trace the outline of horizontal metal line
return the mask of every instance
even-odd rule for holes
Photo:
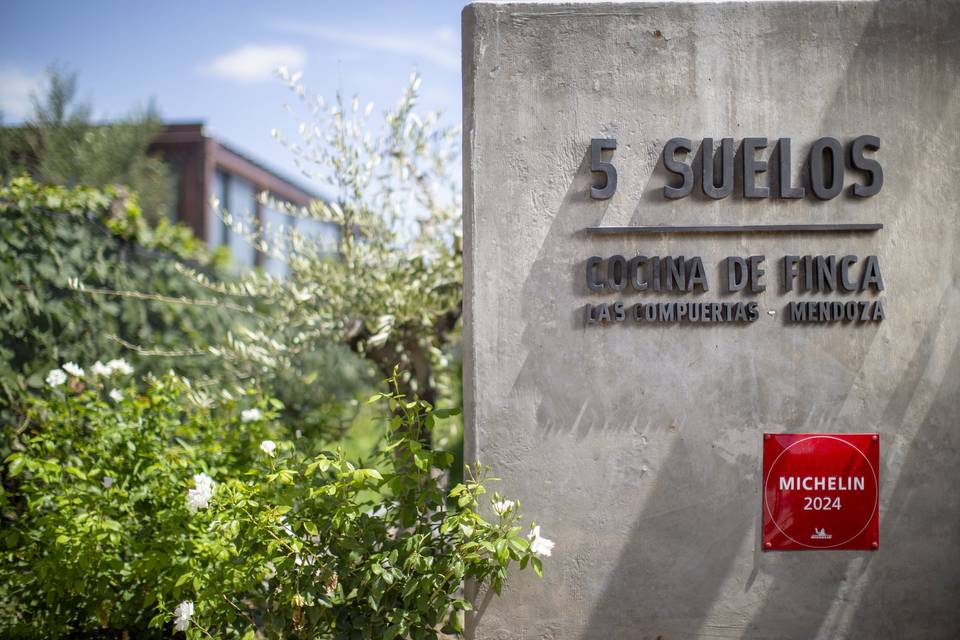
[[[719,233],[723,234],[742,233],[758,233],[773,232],[778,233],[801,232],[870,232],[882,229],[883,225],[879,223],[843,223],[839,224],[770,224],[736,225],[656,226],[601,226],[587,227],[586,232],[594,234],[668,234]]]

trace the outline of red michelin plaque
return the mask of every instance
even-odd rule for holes
[[[879,548],[879,434],[764,434],[763,469],[763,544],[764,550],[806,550],[821,549],[871,550]]]

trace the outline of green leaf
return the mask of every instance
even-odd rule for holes
[[[306,520],[303,524],[304,529],[312,536],[318,536],[318,530],[317,526],[312,522]]]
[[[510,543],[519,551],[525,551],[529,550],[529,542],[525,538],[519,537],[514,537],[510,539]]]
[[[440,469],[445,469],[451,466],[454,461],[454,456],[451,452],[445,451],[436,451],[434,454],[434,465]]]
[[[19,475],[23,470],[25,463],[25,459],[21,453],[14,453],[7,458],[8,468],[7,473],[11,478]]]
[[[86,475],[79,469],[75,467],[71,466],[67,466],[65,469],[66,472],[82,480],[86,480]]]

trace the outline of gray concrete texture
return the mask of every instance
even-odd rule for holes
[[[467,622],[475,638],[960,638],[960,218],[960,2],[853,2],[474,4],[464,10],[465,269],[467,459],[489,463],[503,493],[521,500],[523,509],[557,545],[542,578],[515,571],[502,599],[476,592],[479,609]],[[768,553],[761,550],[761,434],[765,432],[881,432],[881,549],[876,552],[825,551]],[[878,134],[886,182],[880,194],[868,199],[800,200],[663,200],[660,150],[671,137],[792,137],[795,173],[809,144],[825,135],[847,141],[860,134]],[[758,300],[762,317],[752,325],[584,325],[583,306],[590,301],[674,301],[669,294],[590,295],[582,276],[587,256],[702,255],[713,290],[679,299]],[[886,321],[872,324],[789,325],[784,318],[785,303],[804,296],[780,291],[775,275],[783,254],[878,254],[885,282]],[[582,230],[589,225],[875,221],[886,226],[874,234],[773,234],[717,236],[589,237]],[[727,255],[766,254],[769,290],[754,297],[719,292],[716,264]],[[610,201],[590,200],[589,139],[608,136],[618,139],[619,190]]]

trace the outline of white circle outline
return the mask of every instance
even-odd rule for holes
[[[817,434],[807,437],[792,443],[783,449],[771,465],[769,472],[764,480],[763,491],[763,498],[764,506],[774,525],[783,535],[796,544],[811,549],[831,549],[845,544],[857,537],[869,526],[877,509],[879,500],[879,485],[874,467],[865,454],[849,442],[835,436]],[[794,446],[815,438],[822,438],[836,440],[852,448],[863,457],[871,471],[876,489],[876,499],[874,503],[874,507],[861,530],[847,539],[834,545],[822,546],[809,545],[795,540],[780,527],[769,506],[766,494],[767,484],[777,463],[782,455]],[[771,434],[772,438],[783,434]]]

